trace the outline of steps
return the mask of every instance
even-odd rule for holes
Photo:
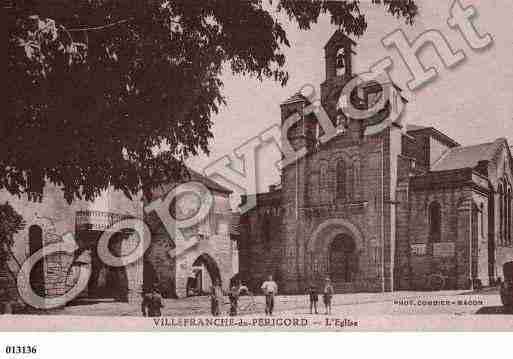
[[[335,294],[352,293],[356,292],[355,284],[351,282],[336,281],[332,281],[332,283],[334,290]]]

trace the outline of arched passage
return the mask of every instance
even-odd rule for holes
[[[30,282],[33,289],[38,295],[45,296],[45,286],[44,263],[44,259],[42,259],[36,263],[32,270],[30,274]],[[41,227],[37,225],[33,225],[29,227],[29,252],[30,256],[31,256],[38,251],[43,248],[43,231]]]
[[[189,278],[187,282],[186,295],[200,295],[209,291],[213,283],[222,283],[222,280],[219,268],[214,259],[208,253],[202,253],[193,263],[192,270],[193,276]]]
[[[329,245],[328,262],[328,272],[332,281],[336,283],[348,283],[353,281],[356,261],[356,248],[354,240],[352,237],[346,234],[337,234]]]
[[[337,219],[330,219],[323,222],[314,230],[307,245],[307,259],[310,264],[306,267],[307,273],[304,274],[313,281],[323,283],[325,277],[329,276],[337,292],[353,291],[358,287],[360,269],[359,262],[364,240],[362,233],[356,225],[344,219],[339,218]]]
[[[91,260],[92,270],[88,285],[87,293],[89,299],[109,299],[122,302],[127,302],[129,289],[128,279],[126,267],[113,267],[104,263],[98,255],[96,244],[91,249],[92,253]],[[123,232],[114,233],[109,242],[109,248],[112,254],[116,256],[120,256],[122,243],[126,236]],[[80,239],[87,243],[96,243],[102,232],[94,231],[86,231],[80,234]]]
[[[335,237],[340,234],[345,234],[353,238],[356,249],[360,249],[363,242],[363,236],[360,230],[352,223],[344,219],[330,219],[323,222],[319,225],[317,227],[312,234],[308,242],[307,247],[308,252],[317,252],[327,250],[329,246]]]

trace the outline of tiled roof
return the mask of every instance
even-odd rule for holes
[[[414,131],[428,128],[429,127],[413,124],[407,124],[406,127],[406,131]]]
[[[477,166],[479,161],[486,160],[491,160],[496,152],[501,143],[502,142],[498,140],[493,142],[469,146],[465,146],[455,147],[447,151],[433,166],[431,170],[434,171],[440,171],[467,168],[473,168]]]
[[[283,102],[282,101],[282,105],[296,102],[303,101],[307,101],[307,98],[300,93],[296,93]]]
[[[190,175],[190,180],[199,182],[206,186],[209,189],[224,193],[232,193],[233,191],[223,186],[211,179],[189,168],[187,169]]]
[[[356,42],[350,38],[341,30],[338,30],[334,32],[334,33],[330,38],[327,43],[326,42],[325,48],[329,47],[332,43],[345,42],[347,42],[354,46],[356,45]]]
[[[406,124],[406,130],[411,136],[415,136],[417,134],[427,134],[432,137],[433,137],[451,147],[460,146],[460,144],[456,141],[437,129],[433,127],[429,126],[425,126],[413,124]]]

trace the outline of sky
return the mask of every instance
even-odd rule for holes
[[[366,33],[359,38],[352,37],[357,43],[353,60],[353,73],[368,71],[369,66],[388,56],[393,60],[393,68],[390,75],[394,82],[403,89],[403,94],[409,101],[403,114],[405,122],[435,127],[463,145],[489,142],[504,136],[513,147],[513,0],[460,0],[464,8],[473,4],[478,15],[472,19],[475,27],[481,35],[488,33],[494,38],[491,46],[477,52],[471,49],[460,33],[446,25],[452,0],[417,0],[419,14],[413,27],[386,13],[382,7],[362,2],[361,9],[367,16],[368,27]],[[325,79],[323,47],[336,29],[326,15],[308,31],[297,30],[297,25],[283,19],[291,47],[285,49],[290,80],[284,88],[271,80],[260,81],[228,72],[224,73],[222,77],[227,104],[213,119],[213,139],[210,146],[210,156],[203,155],[189,160],[189,165],[200,171],[211,162],[231,153],[236,148],[270,126],[280,123],[280,103],[296,92],[305,84],[314,84],[318,90],[321,82]],[[454,51],[462,49],[467,59],[451,69],[446,69],[431,46],[427,46],[420,53],[421,62],[427,67],[434,66],[438,69],[438,77],[414,92],[408,90],[407,83],[411,75],[395,48],[385,48],[380,39],[397,29],[402,29],[411,42],[426,30],[438,30],[445,36]],[[258,192],[267,191],[268,186],[279,181],[279,172],[274,164],[280,157],[278,149],[272,144],[261,149],[257,155]],[[237,161],[233,165],[241,171],[242,162]]]

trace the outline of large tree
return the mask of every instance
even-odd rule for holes
[[[8,71],[7,112],[0,131],[0,189],[5,188],[12,193],[30,193],[34,199],[40,197],[46,180],[62,186],[68,202],[76,197],[92,199],[109,186],[123,190],[128,195],[135,193],[145,183],[164,174],[177,173],[184,159],[201,151],[208,153],[208,142],[211,137],[211,117],[225,102],[222,92],[221,72],[225,68],[239,74],[286,83],[288,77],[283,47],[289,45],[283,26],[278,20],[278,13],[284,13],[303,30],[307,30],[323,14],[329,14],[332,22],[349,35],[361,36],[368,25],[357,1],[229,0],[14,0],[5,2],[8,15]],[[372,0],[386,11],[411,23],[418,11],[413,0]],[[156,155],[155,149],[160,147],[168,149]]]
[[[13,242],[13,235],[17,233],[22,230],[25,226],[25,222],[21,215],[8,203],[0,203],[0,262],[4,260],[5,252],[7,250],[12,246]]]

